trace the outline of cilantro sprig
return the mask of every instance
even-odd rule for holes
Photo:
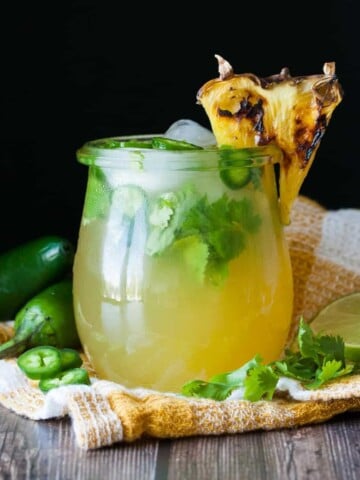
[[[241,390],[243,398],[250,401],[271,400],[274,394],[280,377],[288,377],[298,380],[305,388],[315,389],[329,381],[351,373],[359,368],[359,365],[352,363],[346,364],[344,340],[340,337],[328,335],[314,334],[309,325],[301,318],[299,324],[297,339],[297,345],[293,350],[288,349],[281,360],[265,364],[261,357],[257,355],[237,370],[213,376],[209,381],[196,380],[190,381],[184,384],[181,391],[182,395],[219,400],[224,400],[229,397],[234,390]]]
[[[192,185],[187,185],[178,191],[165,193],[159,197],[150,205],[149,222],[149,233],[146,245],[146,252],[151,256],[179,255],[199,282],[207,280],[216,285],[221,284],[228,275],[228,263],[239,255],[246,245],[247,236],[257,232],[261,223],[260,217],[254,210],[252,203],[245,197],[239,200],[232,199],[225,194],[212,203],[207,196],[199,194]]]

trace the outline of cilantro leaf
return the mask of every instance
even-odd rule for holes
[[[201,238],[197,235],[193,235],[175,241],[170,249],[176,255],[180,257],[182,261],[186,264],[190,272],[191,272],[198,282],[203,283],[207,264],[208,263],[209,249],[207,244],[203,242]]]
[[[315,389],[327,382],[338,377],[351,373],[352,369],[353,369],[351,365],[344,368],[342,362],[334,359],[325,362],[323,366],[316,371],[315,377],[314,381],[306,385],[308,389]]]
[[[299,348],[301,355],[305,358],[311,358],[318,364],[319,360],[318,358],[319,348],[319,344],[310,327],[304,320],[303,318],[300,318],[298,330],[298,342]]]
[[[200,380],[194,380],[184,384],[182,388],[181,393],[186,396],[192,396],[200,398],[207,398],[216,400],[220,401],[226,399],[230,394],[236,387],[232,385],[226,385],[219,383],[208,382]]]
[[[271,366],[262,365],[258,365],[250,370],[244,382],[245,390],[244,394],[244,398],[251,401],[258,401],[264,398],[271,401],[279,378],[274,371]]]
[[[213,260],[223,261],[225,262],[229,261],[234,258],[242,251],[245,246],[245,242],[244,237],[242,233],[233,229],[223,229],[221,230],[215,230],[208,232],[205,236],[205,240],[209,245]]]
[[[176,233],[180,227],[184,217],[187,213],[199,200],[199,195],[192,185],[187,185],[177,192],[169,192],[161,195],[150,203],[148,219],[149,219],[149,232],[146,244],[146,253],[152,256],[158,255],[165,251],[167,247],[171,245],[175,239]]]
[[[342,367],[346,366],[345,365],[345,347],[344,340],[340,336],[321,335],[316,338],[319,345],[319,349],[322,355],[327,358],[333,358],[336,360],[341,362]]]
[[[207,265],[206,272],[206,278],[209,283],[215,286],[221,285],[226,279],[228,277],[229,271],[227,262],[223,261],[217,261],[211,258],[210,258]]]
[[[237,221],[241,226],[243,230],[249,233],[256,233],[261,225],[261,220],[260,216],[253,211],[253,206],[250,200],[245,197],[240,201],[230,200],[229,207],[230,217],[237,220]]]
[[[192,208],[187,214],[178,233],[178,237],[184,237],[195,234],[200,236],[209,249],[208,266],[206,273],[206,277],[211,283],[220,284],[227,276],[228,272],[227,263],[237,257],[246,246],[246,233],[254,233],[260,225],[260,217],[253,213],[250,201],[246,198],[239,200],[230,199],[225,194],[214,202],[210,204],[206,196],[203,196]]]
[[[244,387],[248,371],[260,365],[262,360],[260,356],[256,355],[255,357],[246,363],[239,369],[229,372],[211,377],[209,381],[196,380],[190,381],[183,385],[182,390],[182,394],[188,396],[192,396],[206,398],[211,398],[215,400],[223,400],[229,396],[233,390]]]
[[[244,382],[246,378],[247,374],[250,369],[255,367],[261,365],[262,359],[258,354],[239,368],[233,371],[222,374],[214,375],[216,376],[211,377],[210,382],[215,382],[224,384],[229,385],[233,385],[238,388],[244,386]]]
[[[314,373],[318,367],[317,363],[311,358],[303,358],[300,353],[288,353],[282,361],[278,361],[274,362],[274,369],[281,375],[296,379],[305,382],[310,380],[314,377]]]
[[[345,361],[345,347],[343,339],[339,336],[323,335],[314,335],[309,324],[306,324],[302,317],[299,322],[298,337],[299,352],[293,352],[287,351],[285,357],[281,360],[273,363],[279,374],[300,380],[306,387],[312,389],[317,388],[332,379],[348,374],[353,370],[354,366],[346,366]]]

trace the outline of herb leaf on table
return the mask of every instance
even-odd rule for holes
[[[261,356],[257,355],[237,370],[213,376],[208,382],[201,380],[189,381],[183,385],[181,393],[186,396],[191,396],[221,400],[228,398],[235,389],[241,392],[244,399],[249,401],[272,400],[277,384],[281,376],[298,380],[305,388],[315,389],[332,380],[341,376],[347,375],[358,369],[358,365],[352,363],[346,364],[344,352],[345,348],[343,339],[338,336],[322,335],[313,333],[310,326],[301,318],[299,324],[297,339],[297,346],[292,350],[286,350],[282,359],[268,364],[263,364]]]

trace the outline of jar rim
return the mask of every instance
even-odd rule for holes
[[[218,169],[219,160],[231,156],[232,166],[251,167],[257,167],[269,164],[279,163],[282,158],[282,152],[280,148],[272,144],[261,146],[239,148],[229,147],[218,148],[216,145],[192,150],[180,150],[160,149],[141,147],[125,147],[103,148],[101,143],[114,141],[118,142],[127,140],[138,141],[149,140],[154,137],[165,136],[161,134],[140,134],[134,135],[105,137],[87,141],[76,151],[76,157],[78,162],[87,166],[96,166],[112,168],[126,169],[138,162],[142,163],[142,169],[154,169],[187,170],[195,169],[207,170]]]

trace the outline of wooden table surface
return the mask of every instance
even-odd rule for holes
[[[23,418],[0,406],[0,480],[160,480],[251,480],[292,480],[310,479],[315,480],[360,480],[360,412],[351,412],[336,417],[326,423],[293,429],[264,432],[253,432],[227,436],[186,438],[175,440],[164,440],[146,439],[130,444],[123,443],[91,451],[85,451],[76,446],[70,419],[35,421]]]

